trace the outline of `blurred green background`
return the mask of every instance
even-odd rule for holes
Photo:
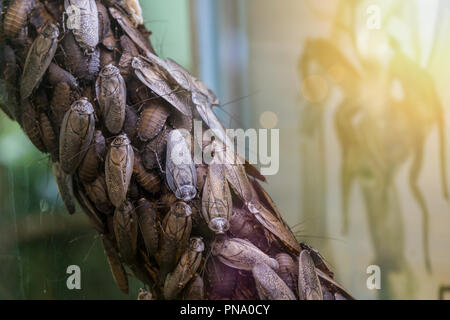
[[[359,97],[360,92],[346,91],[336,82],[336,78],[345,77],[339,70],[339,60],[335,58],[333,67],[325,71],[319,61],[325,50],[314,51],[307,59],[313,65],[309,74],[302,74],[298,64],[310,39],[324,39],[339,48],[347,58],[363,76],[353,87],[367,85],[369,94],[359,111],[374,122],[391,118],[385,113],[384,99],[379,104],[377,99],[392,94],[382,81],[372,81],[371,76],[384,73],[392,43],[385,39],[395,39],[405,53],[421,47],[422,55],[414,61],[414,66],[428,73],[436,86],[446,124],[450,122],[448,85],[450,78],[449,48],[450,6],[447,0],[351,0],[281,0],[141,0],[146,25],[153,32],[152,41],[159,55],[175,59],[201,78],[218,94],[223,106],[216,111],[228,128],[280,128],[279,158],[281,168],[276,175],[268,177],[267,189],[300,239],[312,244],[323,253],[336,272],[338,280],[360,299],[437,299],[441,289],[450,286],[450,212],[449,203],[442,197],[438,161],[437,130],[433,127],[427,136],[419,182],[430,212],[430,249],[433,272],[427,273],[424,263],[422,240],[422,215],[408,183],[408,173],[411,157],[400,163],[389,190],[370,186],[370,176],[384,175],[384,171],[371,168],[363,172],[363,184],[356,184],[351,190],[348,233],[343,233],[341,168],[343,143],[336,133],[336,110],[343,100]],[[132,282],[129,296],[123,295],[115,285],[98,238],[81,211],[71,217],[64,211],[52,176],[48,158],[34,149],[17,125],[0,113],[0,299],[135,299],[140,282]],[[381,16],[386,23],[377,31],[368,30],[365,22],[368,6],[379,5]],[[369,290],[366,285],[368,265],[380,265],[383,278],[381,290]],[[68,290],[66,269],[70,264],[81,267],[81,290]],[[386,128],[388,139],[381,143],[380,154],[384,155],[403,146],[402,139],[395,140],[388,137],[406,137],[411,133],[393,134]],[[385,192],[396,200],[368,204],[361,191],[364,187],[372,192]],[[357,135],[365,135],[364,144],[377,147],[379,130],[368,127]],[[450,128],[447,124],[445,131],[448,163]],[[369,153],[361,153],[359,159],[374,157]],[[408,78],[421,78],[411,69]],[[353,43],[346,38],[345,33],[354,34]],[[372,74],[365,67],[378,64]],[[408,82],[400,78],[403,88],[408,88]],[[419,121],[413,125],[418,128],[423,124]],[[398,263],[402,268],[391,268]],[[417,40],[409,34],[418,34]]]

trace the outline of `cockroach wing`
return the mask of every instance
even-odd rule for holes
[[[333,279],[328,275],[327,274],[316,267],[316,269],[315,270],[319,278],[333,287],[334,287],[334,289],[338,291],[349,300],[355,300],[355,298],[341,285],[335,280]]]
[[[194,277],[189,283],[184,291],[183,298],[185,300],[205,300],[204,283],[203,278],[199,275],[198,274],[194,276]]]
[[[257,290],[261,300],[297,300],[294,294],[288,286],[284,282],[275,272],[272,268],[263,263],[258,263],[253,267],[252,272],[256,285]]]
[[[137,31],[132,22],[119,10],[110,6],[109,11],[113,17],[119,24],[124,31],[136,44],[143,52],[154,52],[153,48],[148,44],[146,40],[141,33]]]
[[[28,53],[23,70],[20,87],[21,99],[23,100],[29,97],[32,93],[35,87],[38,85],[49,66],[56,52],[57,44],[57,39],[59,35],[59,30],[55,25],[51,24],[45,27],[43,31],[34,41]]]
[[[299,261],[299,272],[298,285],[299,295],[301,300],[323,300],[323,294],[321,289],[321,285],[312,259],[308,252],[306,250],[302,250],[300,254]]]
[[[120,74],[119,69],[111,64],[102,69],[96,82],[96,94],[103,116],[104,121],[107,128],[112,134],[118,134],[122,129],[125,120],[126,98],[126,88],[124,80]]]
[[[108,194],[111,201],[116,208],[121,206],[125,200],[133,171],[134,159],[134,152],[127,135],[120,135],[114,139],[107,155],[105,165],[105,172]]]
[[[73,185],[72,176],[65,173],[61,168],[59,163],[55,162],[52,166],[53,173],[58,187],[61,198],[67,210],[71,214],[75,214],[75,204],[73,190]]]
[[[143,198],[138,201],[137,209],[138,220],[139,226],[145,246],[149,255],[154,256],[157,252],[159,241],[159,234],[157,216],[155,210],[149,201]]]
[[[232,210],[232,198],[230,190],[224,174],[224,169],[222,164],[213,163],[208,166],[208,175],[203,189],[202,204],[202,214],[210,229],[218,234],[222,234],[229,230]]]
[[[119,288],[123,293],[128,294],[129,288],[127,275],[118,255],[111,242],[106,236],[102,234],[101,237],[104,250],[114,279]]]
[[[177,198],[184,201],[188,201],[192,199],[196,196],[196,182],[197,180],[195,167],[187,141],[180,130],[172,130],[167,139],[166,171],[166,176],[167,182],[170,188],[175,194]]]
[[[125,201],[120,208],[116,208],[113,219],[114,232],[119,250],[121,256],[125,263],[130,265],[134,264],[137,252],[138,225],[138,221],[134,206],[130,203],[132,202]]]
[[[84,98],[73,103],[70,110],[67,111],[64,117],[61,127],[59,146],[59,156],[61,167],[67,174],[71,174],[75,173],[90,145],[94,135],[95,126],[94,111],[93,106]]]
[[[263,252],[258,248],[248,241],[237,238],[233,238],[231,239],[225,239],[214,243],[212,251],[213,255],[217,256],[221,262],[230,267],[241,270],[246,270],[250,271],[256,263],[264,263],[274,269],[278,269],[279,267],[278,262]]]
[[[133,58],[132,65],[139,80],[154,92],[166,100],[180,112],[187,116],[192,116],[192,107],[193,103],[191,98],[189,92],[178,86],[176,82],[162,65],[157,63],[161,60],[155,56],[152,60],[144,57],[137,57]]]

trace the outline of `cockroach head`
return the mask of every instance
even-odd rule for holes
[[[59,34],[59,30],[57,26],[55,24],[49,23],[44,27],[42,31],[42,35],[46,38],[54,39],[58,38]]]
[[[173,213],[178,217],[186,217],[191,215],[192,214],[192,210],[190,206],[186,203],[182,201],[176,201],[172,206]]]
[[[74,102],[71,107],[72,110],[80,114],[87,115],[95,114],[94,113],[94,109],[92,105],[88,100],[87,98],[83,98],[79,100]]]
[[[114,147],[120,147],[130,145],[130,141],[127,136],[126,134],[123,134],[118,136],[112,141],[111,146]]]
[[[132,61],[132,66],[134,69],[138,69],[139,70],[143,69],[143,64],[142,60],[138,57],[134,57]]]
[[[209,228],[217,234],[223,234],[230,229],[230,224],[228,220],[224,218],[212,218],[209,224]]]
[[[108,64],[102,69],[100,73],[100,77],[109,78],[117,75],[121,73],[120,72],[118,68],[112,64]]]
[[[197,252],[202,252],[205,250],[205,246],[202,238],[200,237],[192,237],[190,240],[190,245],[189,243],[190,250]]]

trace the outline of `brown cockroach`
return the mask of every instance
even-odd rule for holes
[[[87,151],[85,156],[78,169],[79,176],[82,182],[86,183],[90,183],[94,181],[98,177],[100,168],[104,160],[105,153],[106,147],[106,142],[104,136],[100,130],[96,130],[91,144]]]
[[[176,82],[167,71],[164,66],[160,64],[162,60],[152,54],[152,61],[148,58],[140,56],[141,57],[134,57],[132,61],[132,66],[138,79],[156,94],[163,98],[184,115],[190,117],[192,114],[192,110],[193,102],[188,92],[178,86]]]
[[[58,161],[58,147],[59,147],[57,135],[56,135],[49,118],[46,113],[42,112],[39,114],[41,138],[47,151],[51,156],[53,161]]]
[[[114,212],[114,207],[108,197],[106,189],[106,184],[105,179],[103,175],[99,175],[93,182],[89,183],[84,183],[84,187],[87,193],[87,195],[94,205],[99,212],[106,215],[112,215]]]
[[[278,262],[274,259],[270,257],[250,242],[242,239],[236,238],[228,239],[224,238],[219,240],[214,243],[212,251],[213,255],[217,256],[221,262],[232,268],[251,271],[256,263],[264,263],[276,270],[279,268]]]
[[[285,253],[278,253],[275,258],[279,264],[280,267],[277,273],[280,277],[292,291],[292,292],[297,293],[298,291],[298,269],[296,264],[291,256]]]
[[[160,241],[160,245],[157,253],[156,258],[160,267],[160,278],[163,280],[168,272],[172,270],[181,254],[183,253],[187,245],[188,240],[190,236],[192,227],[192,221],[191,217],[192,211],[189,205],[183,202],[177,202],[171,206],[169,213],[167,213],[162,222],[162,231]]]
[[[59,84],[62,83],[66,83],[73,89],[79,88],[78,87],[78,83],[75,77],[71,74],[56,64],[52,62],[49,67],[47,75],[48,81],[51,85],[55,87]]]
[[[59,30],[54,24],[49,24],[44,27],[41,33],[34,41],[30,49],[29,49],[23,70],[20,86],[20,91],[21,99],[26,99],[31,95],[34,89],[40,82],[43,76],[47,70],[56,52],[58,42]]]
[[[75,100],[75,98],[69,84],[65,82],[61,82],[56,85],[53,92],[53,96],[50,105],[51,111],[50,115],[51,119],[55,126],[59,130],[63,121],[65,115],[70,108],[72,104]]]
[[[60,133],[59,150],[59,157],[62,169],[69,174],[74,174],[84,157],[93,138],[95,128],[94,111],[93,107],[86,98],[84,98],[73,103],[69,111],[67,111],[62,122]]]
[[[230,233],[235,237],[246,239],[254,244],[263,251],[266,252],[269,248],[270,245],[269,240],[264,232],[264,230],[260,224],[256,222],[254,216],[250,213],[244,208],[236,207],[236,205],[233,209],[230,222]]]
[[[141,143],[141,142],[137,135],[138,117],[137,113],[134,108],[128,107],[127,107],[125,111],[125,119],[124,123],[123,130],[127,135],[134,146],[139,147]]]
[[[197,182],[196,187],[198,190],[202,190],[204,186],[205,182],[207,178],[208,172],[208,166],[205,164],[199,164],[195,166],[197,167],[196,168]]]
[[[192,237],[189,242],[189,248],[184,252],[179,261],[173,272],[169,273],[166,278],[164,285],[164,297],[169,300],[176,298],[186,285],[194,276],[200,266],[202,259],[202,254],[205,248],[202,238],[198,237]]]
[[[305,243],[300,243],[300,246],[302,250],[306,250],[309,254],[314,262],[316,268],[320,269],[322,271],[332,278],[334,277],[334,274],[329,267],[327,263],[323,257],[318,250],[312,247]]]
[[[138,300],[154,300],[152,294],[146,290],[142,288],[140,288],[138,294]]]
[[[65,173],[60,167],[59,162],[54,162],[52,165],[53,174],[55,178],[61,198],[69,214],[74,214],[76,209],[75,204],[73,190],[73,185],[72,176]]]
[[[119,24],[123,30],[136,44],[143,52],[148,52],[146,51],[155,52],[151,45],[139,31],[135,28],[133,24],[128,18],[128,17],[119,10],[110,6],[109,11],[113,17]]]
[[[134,160],[134,152],[126,133],[115,138],[111,144],[111,146],[107,154],[105,165],[106,183],[109,197],[111,201],[116,208],[121,206],[124,201],[125,201],[133,170]]]
[[[252,272],[258,293],[261,300],[297,300],[294,294],[291,290],[272,268],[263,263],[258,263],[253,267]]]
[[[177,198],[184,201],[188,201],[194,198],[197,192],[196,187],[196,172],[189,145],[190,141],[185,138],[180,130],[172,130],[169,134],[167,141],[166,168],[166,175],[167,183],[170,188],[175,194]]]
[[[74,36],[81,48],[90,52],[94,51],[99,41],[99,19],[97,6],[95,0],[64,0],[65,11],[68,17],[68,28],[71,29]]]
[[[125,201],[120,207],[116,208],[114,215],[114,232],[118,247],[120,255],[124,262],[129,265],[133,265],[136,260],[137,249],[138,227],[138,221],[134,206],[129,201]]]
[[[111,28],[111,24],[108,12],[104,5],[98,0],[96,2],[98,11],[99,21],[99,40],[107,50],[112,51],[116,48],[116,42]]]
[[[298,287],[299,296],[300,300],[323,300],[323,294],[321,289],[321,285],[314,265],[314,261],[306,250],[302,250],[299,257]]]
[[[156,211],[150,202],[144,198],[142,198],[138,201],[136,209],[138,218],[139,228],[141,232],[147,251],[147,255],[153,256],[157,253],[159,241],[158,223]]]
[[[32,11],[30,17],[30,22],[38,32],[41,32],[42,28],[43,28],[48,24],[54,24],[55,20],[52,15],[48,12],[45,6],[45,5],[38,1],[37,1],[34,9]]]
[[[87,196],[86,197],[85,191],[78,178],[77,175],[73,175],[74,194],[79,203],[86,215],[87,215],[93,226],[99,233],[104,234],[105,230],[104,216],[99,212],[96,209]]]
[[[40,130],[39,120],[37,117],[35,109],[29,100],[30,99],[26,99],[22,101],[22,111],[23,109],[22,121],[23,129],[26,134],[35,147],[42,152],[46,154],[47,150],[42,140],[41,129]]]
[[[210,229],[218,234],[222,234],[229,230],[232,210],[232,198],[230,190],[224,174],[223,164],[211,163],[208,168],[208,175],[203,189],[202,202],[202,214]]]
[[[95,79],[97,75],[100,68],[100,51],[97,47],[90,55],[85,55],[83,51],[77,43],[73,34],[71,33],[66,33],[62,42],[62,49],[64,56],[64,64],[66,69],[74,76],[78,79],[82,80],[91,81]]]
[[[189,282],[184,291],[183,296],[183,300],[205,300],[204,283],[203,279],[200,275],[196,274],[193,279]]]
[[[127,275],[118,255],[114,247],[112,242],[106,236],[102,234],[101,237],[104,250],[114,279],[119,288],[123,293],[128,294],[129,288]]]
[[[160,99],[156,99],[150,103],[146,103],[142,106],[142,110],[139,118],[137,131],[139,139],[145,142],[152,139],[158,135],[165,125],[166,121],[170,114],[170,110],[168,106],[162,101]]]
[[[3,26],[6,37],[13,39],[18,35],[21,30],[25,27],[27,22],[28,16],[36,5],[36,0],[12,0],[6,13]]]
[[[147,171],[142,163],[141,157],[137,153],[135,156],[134,163],[133,172],[139,185],[145,190],[150,193],[156,193],[160,191],[161,187],[161,180],[158,174],[153,171]]]
[[[132,61],[133,57],[139,56],[139,52],[132,40],[126,35],[122,35],[120,39],[120,43],[122,50],[122,54],[118,66],[124,79],[128,81],[134,72],[132,66]],[[133,82],[137,83],[142,84],[139,82],[135,81]],[[136,99],[142,101],[144,100]]]
[[[215,300],[220,299],[227,298],[231,297],[236,286],[238,277],[238,270],[230,267],[222,263],[219,259],[215,257],[210,257],[206,263],[207,287],[208,297]]]
[[[126,97],[126,86],[118,68],[111,64],[103,68],[100,73],[96,82],[96,94],[98,103],[99,103],[105,125],[109,132],[113,134],[118,134],[122,129],[125,119]]]

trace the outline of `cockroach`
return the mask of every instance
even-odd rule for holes
[[[134,57],[132,61],[132,66],[135,71],[135,73],[139,80],[149,88],[156,94],[163,98],[183,114],[190,117],[192,114],[192,100],[188,92],[178,86],[176,82],[167,71],[164,66],[159,64],[160,60],[157,56],[152,56],[152,61],[148,58],[140,56],[141,57]]]
[[[126,133],[133,145],[139,147],[141,142],[137,135],[138,117],[137,113],[134,108],[128,107],[127,107],[125,111],[125,119],[124,123],[123,130]]]
[[[51,85],[55,87],[59,84],[62,83],[66,83],[73,89],[79,88],[78,87],[78,83],[75,77],[67,71],[60,67],[56,64],[52,62],[49,67],[48,69],[47,78],[48,76],[48,81]]]
[[[140,109],[142,105],[146,102],[152,101],[158,99],[162,99],[156,95],[145,85],[138,79],[133,76],[130,81],[127,82],[127,88],[129,97],[131,102],[136,109]],[[134,72],[131,73],[134,75]]]
[[[116,208],[114,215],[114,232],[116,239],[120,255],[123,260],[126,264],[133,265],[136,260],[137,249],[138,227],[138,221],[134,206],[128,201],[124,201],[120,207]]]
[[[118,66],[121,72],[121,73],[125,80],[129,80],[131,76],[134,72],[132,66],[132,61],[133,57],[139,56],[139,52],[132,40],[128,36],[122,35],[120,39],[120,43],[122,50],[122,54]],[[138,99],[140,101],[144,101],[139,99]]]
[[[84,157],[93,138],[95,128],[94,109],[90,102],[85,98],[84,98],[73,103],[70,110],[66,112],[61,126],[59,146],[59,157],[62,169],[69,174],[74,174]]]
[[[111,202],[108,197],[106,188],[106,184],[105,179],[103,175],[99,175],[93,182],[89,183],[84,183],[84,187],[86,191],[87,195],[94,205],[99,212],[106,215],[112,215],[114,212],[114,208]]]
[[[202,254],[205,248],[202,238],[198,237],[192,237],[189,242],[189,248],[184,252],[179,261],[173,272],[169,273],[166,278],[164,285],[164,297],[169,300],[176,298],[186,285],[194,276],[200,266],[202,258]]]
[[[106,181],[109,198],[116,208],[121,206],[124,201],[125,201],[133,170],[134,160],[134,152],[126,133],[115,138],[111,144],[111,146],[107,154],[105,165]]]
[[[94,51],[99,41],[99,21],[97,5],[95,0],[65,0],[64,4],[65,6],[65,11],[68,17],[68,28],[71,29],[74,36],[81,48],[90,52]]]
[[[111,241],[106,236],[102,234],[101,236],[102,242],[107,259],[114,279],[119,288],[123,293],[128,294],[129,288],[127,275],[119,257]]]
[[[170,110],[162,100],[156,99],[150,103],[146,103],[142,106],[142,110],[139,119],[137,132],[140,139],[145,142],[152,139],[157,136],[164,126],[165,123],[170,114]]]
[[[197,182],[196,187],[198,190],[202,190],[206,181],[208,173],[208,165],[204,164],[199,164],[195,166],[197,167],[196,168]]]
[[[134,163],[133,172],[139,185],[145,190],[150,193],[156,193],[160,191],[161,187],[161,180],[158,174],[152,171],[147,171],[143,165],[140,155],[135,155]]]
[[[123,30],[136,44],[143,52],[151,51],[150,52],[154,53],[154,50],[147,40],[144,37],[134,26],[132,22],[119,10],[110,6],[109,11],[113,17],[119,24]]]
[[[11,0],[10,4],[5,16],[3,26],[5,35],[10,39],[16,38],[20,31],[25,27],[27,22],[28,16],[36,5],[36,0]]]
[[[102,113],[105,125],[111,134],[118,134],[122,129],[125,119],[126,97],[126,88],[124,80],[120,74],[119,69],[111,64],[102,69],[96,82],[96,94]]]
[[[53,24],[47,24],[42,32],[34,41],[28,52],[23,70],[20,87],[21,99],[26,99],[31,95],[34,89],[40,82],[43,76],[47,70],[56,52],[59,33],[58,27]]]
[[[79,203],[86,215],[87,215],[93,226],[99,233],[104,234],[105,232],[105,228],[104,217],[102,213],[98,212],[94,206],[86,195],[80,182],[76,175],[73,175],[74,194]]]
[[[208,175],[203,189],[202,202],[202,214],[210,229],[218,234],[222,234],[229,230],[232,210],[232,198],[230,190],[224,174],[223,165],[216,163],[211,163],[208,168]]]
[[[172,130],[167,139],[166,170],[166,177],[168,185],[175,194],[177,198],[184,201],[188,201],[194,198],[197,192],[196,187],[196,172],[194,163],[191,155],[191,151],[188,144],[189,143],[183,135],[181,131],[177,130]]]
[[[155,256],[158,249],[159,239],[158,224],[157,215],[156,211],[150,202],[144,198],[142,198],[138,201],[136,209],[138,218],[139,228],[141,232],[145,245],[147,252],[150,256]]]
[[[228,239],[224,238],[214,242],[212,253],[219,258],[220,261],[230,267],[241,270],[252,270],[256,263],[264,263],[276,270],[279,268],[278,262],[274,259],[270,257],[248,241],[237,238]]]
[[[26,134],[35,147],[42,152],[46,154],[47,150],[42,140],[41,129],[39,124],[39,120],[37,117],[35,109],[29,100],[30,99],[26,99],[22,101],[23,114],[22,119],[23,129]]]
[[[72,176],[65,173],[61,168],[59,162],[54,162],[52,165],[53,174],[55,178],[61,198],[69,214],[74,214],[76,209],[75,204],[73,190],[73,185]]]
[[[128,190],[128,196],[131,200],[136,201],[140,199],[142,195],[140,187],[136,181],[137,180],[133,177],[132,176]],[[135,155],[136,157],[136,154]]]
[[[305,243],[300,243],[300,246],[302,250],[306,250],[309,254],[314,262],[316,268],[320,269],[322,271],[332,278],[334,277],[334,273],[331,270],[323,257],[318,250],[312,247]]]
[[[111,27],[111,23],[110,21],[108,12],[104,5],[100,1],[96,1],[99,19],[99,40],[109,51],[113,51],[116,47],[116,41],[113,34]]]
[[[238,270],[232,268],[227,265],[222,263],[219,259],[215,257],[210,257],[206,263],[207,287],[208,297],[213,300],[227,298],[231,297],[236,286],[238,277]]]
[[[204,283],[203,279],[200,275],[196,274],[193,279],[189,282],[184,291],[183,295],[183,299],[186,300],[205,300]]]
[[[152,294],[146,290],[142,288],[140,288],[138,294],[138,300],[154,300]]]
[[[348,300],[355,300],[355,298],[341,285],[340,284],[325,273],[320,270],[321,269],[316,268],[315,270],[321,282],[325,283],[329,286],[331,286],[334,290],[339,291],[341,295],[345,296]]]
[[[41,2],[37,1],[34,9],[32,11],[30,17],[30,22],[38,32],[41,32],[42,28],[49,24],[54,24],[55,20],[52,16],[47,10],[45,6]]]
[[[100,168],[103,162],[106,148],[106,143],[105,139],[100,130],[96,130],[91,144],[88,149],[84,158],[79,167],[78,171],[80,179],[85,183],[90,183],[94,181],[98,177]]]
[[[298,289],[299,295],[300,300],[322,300],[323,296],[319,279],[314,265],[314,261],[306,250],[302,250],[299,257]]]
[[[187,243],[191,233],[192,225],[192,221],[191,217],[192,211],[189,205],[183,202],[177,202],[171,206],[169,213],[167,213],[162,222],[162,231],[159,248],[157,253],[156,258],[160,267],[160,275],[161,279],[164,279],[167,273],[171,271],[180,256],[184,251],[188,243]]]
[[[40,129],[42,141],[47,151],[51,156],[53,161],[58,161],[58,139],[53,128],[49,118],[45,112],[41,112],[39,116],[40,124]]]
[[[233,209],[230,222],[230,233],[235,237],[246,239],[254,244],[264,252],[268,250],[270,245],[269,240],[264,232],[264,230],[261,225],[256,222],[254,216],[250,213],[244,208],[236,207],[236,205]]]
[[[258,263],[253,267],[252,272],[255,282],[257,291],[259,296],[261,300],[297,300],[294,294],[291,290],[272,268],[263,263]]]
[[[50,115],[52,121],[59,131],[65,115],[75,100],[73,93],[71,89],[69,84],[65,82],[61,82],[56,85],[53,92],[53,96],[50,105],[51,112]]]
[[[64,64],[66,69],[74,76],[78,79],[87,81],[91,81],[95,79],[99,71],[100,67],[100,52],[98,48],[94,49],[94,51],[88,55],[85,55],[83,51],[77,43],[73,34],[71,33],[66,33],[62,42],[62,46],[64,57]]]
[[[280,267],[277,271],[277,273],[280,277],[292,291],[292,292],[297,293],[298,291],[298,269],[296,264],[290,255],[283,253],[278,253],[275,258]]]
[[[2,55],[2,65],[4,68],[0,75],[3,80],[3,85],[2,100],[3,98],[8,111],[7,113],[11,114],[21,125],[22,121],[22,112],[18,97],[17,82],[19,71],[14,50],[10,46],[6,45],[2,45],[2,48],[0,48]]]

